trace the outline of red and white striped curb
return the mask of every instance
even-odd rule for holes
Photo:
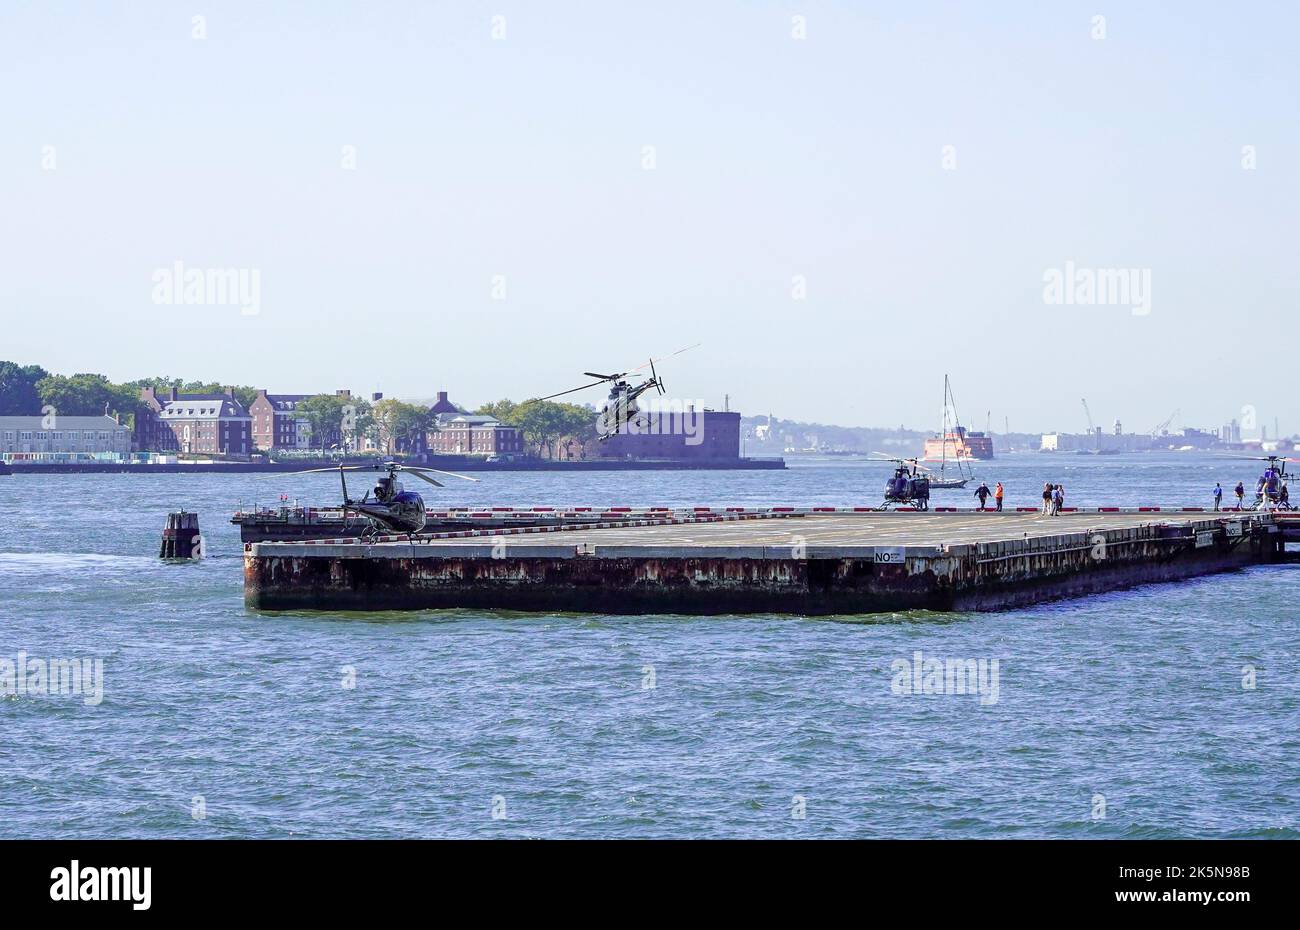
[[[566,508],[550,507],[516,508],[498,507],[482,510],[458,510],[428,511],[429,518],[498,518],[503,514],[521,516],[541,515],[559,517],[579,515],[586,517],[610,515],[659,518],[668,515],[746,514],[834,514],[902,512],[949,513],[982,513],[1039,512],[1040,506],[1006,506],[1001,512],[992,507],[973,507],[965,508],[937,506],[921,512],[916,507],[900,506],[887,511],[879,506],[819,506],[721,507],[683,506],[674,508],[666,507],[570,507]],[[1101,506],[1093,508],[1063,507],[1062,513],[1089,512],[1141,513],[1150,512],[1252,512],[1244,508],[1226,507],[1214,511],[1210,508],[1189,506],[1172,507],[1140,505],[1136,506]]]
[[[424,534],[395,534],[362,538],[358,537],[281,541],[286,544],[301,545],[368,545],[373,543],[406,542],[417,544],[436,540],[579,531],[608,528],[613,529],[635,527],[727,522],[746,520],[780,518],[786,514],[750,513],[746,514],[703,514],[689,517],[629,520],[533,527],[488,528]],[[260,544],[278,545],[280,541]]]

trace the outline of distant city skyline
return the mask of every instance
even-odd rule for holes
[[[551,5],[216,3],[194,12],[159,3],[117,2],[66,16],[48,5],[12,5],[0,14],[0,52],[7,64],[6,137],[0,145],[2,357],[66,374],[91,370],[121,381],[167,373],[302,393],[344,388],[412,399],[448,389],[471,404],[544,395],[582,383],[582,371],[622,370],[700,342],[661,368],[671,396],[752,414],[848,426],[938,427],[945,372],[967,426],[1017,432],[1085,431],[1084,397],[1097,424],[1142,433],[1181,408],[1185,424],[1213,430],[1253,410],[1257,425],[1296,431],[1274,356],[1300,289],[1294,253],[1300,219],[1300,71],[1292,47],[1300,12],[1280,2],[1225,9],[1207,2],[1102,11],[1083,4],[916,5],[867,11],[831,1],[787,5],[663,3],[644,8]],[[600,405],[603,390],[565,398]]]

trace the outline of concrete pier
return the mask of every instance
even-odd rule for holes
[[[340,508],[282,507],[235,512],[230,522],[240,527],[241,542],[259,542],[357,538],[376,535],[371,522],[353,511],[345,515]],[[426,525],[420,537],[467,530],[535,527],[552,528],[564,525],[589,525],[608,522],[624,522],[640,518],[646,512],[625,508],[615,511],[586,508],[579,510],[557,510],[553,508],[519,509],[504,507],[485,510],[462,508],[428,511]]]
[[[255,543],[245,546],[245,595],[248,606],[263,609],[311,608],[364,610],[454,607],[613,613],[783,613],[813,615],[852,614],[911,609],[993,610],[1183,578],[1281,560],[1284,538],[1272,514],[1138,511],[1074,512],[1049,517],[1027,512],[847,512],[822,507],[802,512],[713,512],[703,508],[689,515],[679,512],[602,527],[559,527],[546,531],[503,530],[365,544],[353,540]]]

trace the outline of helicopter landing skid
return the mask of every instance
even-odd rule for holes
[[[886,501],[874,509],[876,512],[888,512],[900,506],[912,506],[915,510],[924,512],[929,510],[928,500],[906,500],[904,501]]]

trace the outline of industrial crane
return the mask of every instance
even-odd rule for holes
[[[1082,401],[1088,423],[1088,433],[1093,439],[1094,446],[1099,444],[1099,436],[1094,424],[1086,399],[1085,397]]]
[[[1157,438],[1165,432],[1173,421],[1180,415],[1180,409],[1176,409],[1170,416],[1160,423],[1155,426],[1151,431],[1152,438]]]

